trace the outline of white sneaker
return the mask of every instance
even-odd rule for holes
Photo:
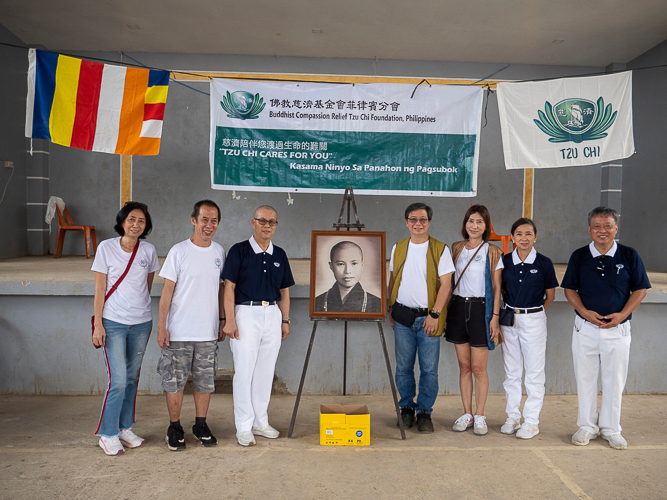
[[[539,430],[538,425],[534,424],[530,424],[525,422],[516,433],[516,437],[522,439],[532,439],[535,435],[539,434]]]
[[[521,426],[520,421],[509,417],[499,431],[504,434],[510,435],[517,431]]]
[[[486,422],[486,417],[481,415],[474,415],[474,434],[479,435],[487,435],[488,429]]]
[[[275,439],[279,437],[280,432],[271,426],[269,425],[263,427],[252,427],[252,434],[260,436],[271,439]]]
[[[585,446],[589,444],[589,441],[597,438],[599,434],[597,433],[591,433],[582,428],[580,428],[572,437],[571,442],[575,445],[581,446]]]
[[[118,436],[114,436],[109,438],[105,437],[100,437],[99,445],[107,455],[113,456],[123,454],[124,450],[123,446],[120,441]]]
[[[242,446],[252,446],[256,444],[256,441],[252,433],[253,432],[244,431],[246,432],[238,432],[236,435],[238,443]]]
[[[144,439],[136,435],[133,431],[128,429],[129,430],[121,430],[119,435],[119,439],[123,445],[129,448],[136,448],[141,446],[145,443]]]
[[[610,447],[620,450],[627,449],[627,441],[622,437],[621,432],[608,435],[601,434],[601,437],[609,442]]]
[[[473,426],[474,420],[472,414],[466,413],[460,417],[456,420],[452,427],[454,431],[463,432],[468,428]]]

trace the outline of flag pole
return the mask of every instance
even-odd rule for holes
[[[523,201],[523,217],[532,219],[533,215],[534,172],[534,168],[525,168],[524,171]]]
[[[122,208],[125,203],[132,200],[132,155],[121,155],[120,184],[120,207]]]

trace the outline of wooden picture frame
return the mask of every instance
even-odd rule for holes
[[[310,318],[363,319],[386,319],[387,303],[386,268],[386,233],[377,231],[327,231],[313,230],[311,235],[310,297],[309,308]],[[331,262],[332,249],[337,262]]]

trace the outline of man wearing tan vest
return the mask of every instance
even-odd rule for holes
[[[438,392],[438,370],[440,351],[440,338],[443,334],[446,317],[446,304],[451,288],[451,275],[455,270],[450,250],[445,244],[429,236],[428,231],[433,213],[430,207],[422,203],[413,203],[405,211],[405,221],[411,237],[399,241],[392,249],[389,270],[391,274],[389,284],[390,323],[395,332],[396,384],[401,398],[399,402],[404,427],[412,427],[416,413],[418,432],[434,432],[431,415]],[[420,370],[419,392],[415,403],[416,389],[414,372],[416,356],[418,357]]]

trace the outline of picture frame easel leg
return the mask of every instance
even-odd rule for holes
[[[309,345],[304,363],[304,365],[295,403],[292,415],[289,429],[288,434],[288,438],[292,437],[294,427],[299,405],[305,379],[316,332],[319,321],[315,319]]]
[[[381,322],[377,322],[378,327],[383,350],[385,360],[387,368],[388,375],[391,387],[394,404],[399,426],[402,440],[406,440],[405,430],[403,424],[400,412],[398,401],[396,385],[395,384],[388,355],[388,352]]]

